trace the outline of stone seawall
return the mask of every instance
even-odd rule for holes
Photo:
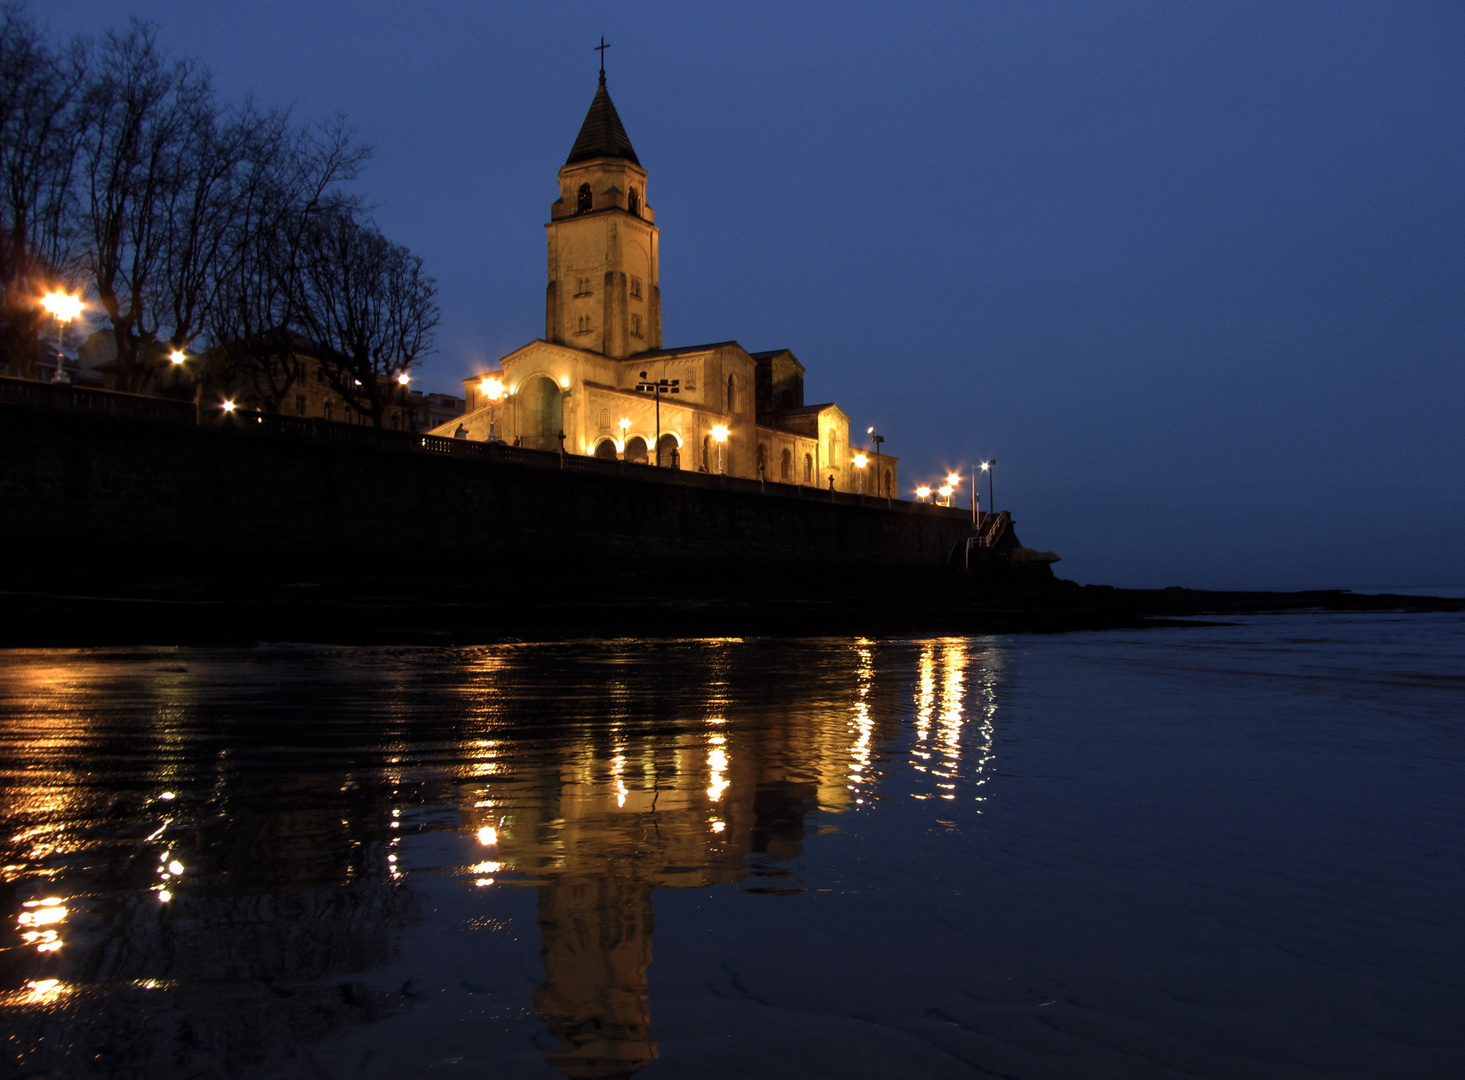
[[[227,573],[231,568],[289,576],[335,572],[440,575],[444,581],[559,567],[652,569],[731,564],[863,568],[940,566],[972,530],[967,511],[730,479],[496,447],[273,417],[241,418],[220,426],[195,426],[188,410],[134,419],[112,402],[76,393],[80,406],[60,408],[55,401],[0,405],[0,545],[11,568],[104,570],[111,565],[133,573]]]

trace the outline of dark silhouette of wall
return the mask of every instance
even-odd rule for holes
[[[368,569],[379,575],[422,568],[424,555],[448,578],[512,573],[516,567],[782,565],[937,567],[971,532],[969,515],[958,510],[632,465],[309,421],[247,416],[193,424],[191,404],[167,402],[146,404],[147,416],[128,416],[126,395],[97,396],[74,390],[64,399],[0,404],[0,539],[13,568],[116,567],[131,572],[192,572],[255,568],[289,574]]]

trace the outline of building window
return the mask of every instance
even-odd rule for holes
[[[575,295],[578,297],[591,295],[590,281],[590,277],[577,277],[576,291]]]
[[[332,420],[332,403],[330,400],[326,400],[323,404],[323,418],[327,420]]]
[[[630,296],[635,299],[642,299],[642,282],[639,277],[633,276],[630,279]]]
[[[632,314],[630,317],[630,335],[637,337],[642,337],[641,320],[640,314]]]
[[[590,316],[579,316],[577,326],[576,334],[582,334],[591,332],[591,320]]]
[[[307,412],[307,404],[305,395],[297,395],[295,401],[297,414],[302,417],[306,416]]]
[[[729,375],[727,381],[726,406],[728,413],[735,413],[738,411],[737,402],[737,384],[735,375]]]
[[[316,377],[318,383],[323,383],[326,381],[325,370],[323,366],[318,366],[315,371]]]
[[[787,389],[782,389],[779,394],[779,408],[785,409],[793,407],[793,395],[791,390]]]
[[[636,186],[631,185],[629,189],[628,204],[630,213],[636,216],[641,216],[641,196],[639,190]]]
[[[610,431],[610,413],[608,409],[601,409],[599,412],[598,425],[600,431]]]
[[[352,424],[354,422],[353,411],[351,407],[348,405],[343,408],[343,421],[348,424]]]
[[[756,452],[756,465],[759,478],[762,479],[766,476],[767,458],[767,448],[765,444],[759,442]]]
[[[883,494],[887,497],[891,495],[893,486],[891,473],[888,470],[884,472],[883,482],[884,490]]]
[[[804,458],[804,467],[803,484],[812,484],[813,480],[813,460],[811,455],[805,453]]]
[[[392,430],[399,430],[400,428],[399,414],[394,412],[391,416],[391,426]]]
[[[711,446],[711,440],[710,435],[704,435],[702,442],[702,459],[700,471],[705,473],[710,472]]]
[[[578,192],[576,213],[584,213],[592,210],[593,200],[590,184],[586,183],[581,185]]]
[[[786,448],[781,451],[780,464],[780,480],[784,482],[792,482],[792,455],[790,450]]]

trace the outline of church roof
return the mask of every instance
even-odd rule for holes
[[[597,158],[616,158],[628,160],[639,166],[639,161],[608,93],[602,73],[601,82],[565,165]]]

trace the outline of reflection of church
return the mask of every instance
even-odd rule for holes
[[[538,916],[546,981],[535,994],[535,1006],[558,1047],[545,1056],[566,1078],[627,1078],[658,1056],[647,993],[656,889],[733,884],[754,878],[753,893],[799,892],[787,863],[799,855],[812,825],[814,811],[843,814],[877,798],[880,758],[909,716],[913,779],[908,793],[918,799],[952,799],[958,775],[978,784],[990,758],[990,659],[972,655],[965,640],[922,642],[915,658],[915,683],[877,678],[876,644],[858,641],[840,661],[826,654],[821,677],[807,680],[802,699],[789,700],[772,691],[758,706],[759,721],[728,723],[723,713],[734,686],[770,686],[764,672],[723,658],[715,647],[681,671],[661,669],[663,677],[706,688],[701,718],[681,717],[674,736],[613,705],[535,754],[518,751],[512,739],[492,744],[476,769],[488,779],[464,790],[464,824],[492,858],[469,869],[478,874],[515,873],[538,879]],[[641,689],[634,674],[607,682],[602,691],[609,701],[639,701]],[[981,711],[969,716],[969,693]]]
[[[849,418],[836,404],[804,404],[804,367],[787,348],[749,354],[735,340],[680,348],[663,348],[659,280],[659,231],[646,198],[646,176],[607,92],[602,71],[600,86],[559,177],[559,193],[548,224],[548,279],[545,336],[502,358],[502,372],[465,379],[468,414],[432,432],[481,440],[496,438],[533,448],[716,473],[858,493],[897,495],[897,458],[869,454],[866,441],[851,442]]]

